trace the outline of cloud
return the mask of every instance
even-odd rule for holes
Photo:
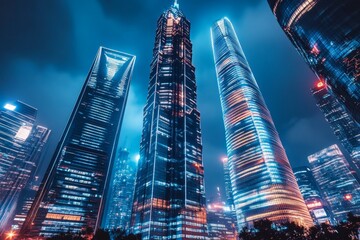
[[[23,58],[33,61],[41,66],[51,65],[56,68],[69,70],[76,68],[77,59],[75,58],[74,35],[72,18],[64,1],[51,1],[43,0],[27,1],[13,0],[11,1],[0,1],[0,49],[1,53],[0,57],[0,61],[4,66],[10,59]]]
[[[136,86],[132,85],[130,88],[129,93],[126,109],[124,114],[124,118],[121,131],[119,147],[126,147],[130,153],[135,154],[139,152],[140,143],[142,127],[143,123],[143,107],[142,101],[139,100],[138,95],[138,90]]]

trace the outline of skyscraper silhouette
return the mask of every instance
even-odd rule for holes
[[[225,128],[228,160],[234,201],[238,224],[240,229],[245,225],[252,225],[254,221],[266,218],[275,222],[294,221],[305,226],[312,226],[312,221],[300,192],[295,178],[269,111],[244,54],[232,24],[228,19],[224,18],[216,22],[211,29],[212,43]]]
[[[195,69],[192,63],[192,45],[190,39],[190,23],[179,9],[179,5],[175,1],[174,5],[164,12],[158,20],[149,81],[147,101],[144,111],[144,120],[136,185],[132,218],[132,225],[135,233],[140,233],[143,239],[188,239],[192,238],[203,239],[207,236],[204,184],[203,180],[202,145],[200,123],[200,114],[197,108],[197,100],[195,74]]]
[[[46,237],[69,231],[77,232],[87,227],[95,229],[100,226],[110,168],[114,159],[131,78],[135,60],[134,56],[106,48],[100,47],[62,137],[58,145],[27,218],[22,229],[22,234],[30,236],[37,236],[42,235]]]

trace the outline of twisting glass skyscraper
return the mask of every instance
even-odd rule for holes
[[[329,123],[334,133],[339,140],[350,155],[358,173],[360,173],[360,124],[357,124],[351,115],[347,110],[341,103],[339,99],[335,97],[331,89],[323,80],[319,80],[316,84],[316,86],[312,89],[312,93],[316,101],[317,105],[323,113],[327,122]]]
[[[225,128],[227,150],[233,194],[239,229],[246,225],[251,225],[254,221],[266,218],[275,222],[288,221],[294,221],[306,226],[312,225],[312,221],[300,192],[295,178],[270,114],[244,54],[232,24],[228,19],[224,18],[216,22],[211,29],[212,42]]]
[[[42,235],[46,237],[63,232],[71,231],[76,232],[87,227],[95,229],[100,225],[106,192],[106,187],[110,170],[116,149],[133,69],[135,60],[134,56],[109,49],[101,47],[97,54],[65,130],[51,161],[34,202],[22,229],[22,233],[31,236],[37,236]]]
[[[195,74],[195,69],[192,63],[192,45],[190,39],[190,23],[179,9],[179,5],[176,3],[163,13],[158,20],[149,81],[147,101],[144,111],[144,120],[136,185],[132,218],[132,225],[135,233],[140,233],[143,239],[189,239],[194,238],[203,239],[207,236],[206,221],[206,210],[203,178],[202,145],[200,123],[200,114],[197,108],[197,100]]]
[[[329,85],[330,85],[335,95],[346,107],[357,122],[360,123],[360,21],[359,0],[268,0],[269,4],[281,27],[299,52],[305,59],[315,73]]]

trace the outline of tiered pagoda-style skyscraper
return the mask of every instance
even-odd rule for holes
[[[252,225],[255,221],[266,218],[275,222],[294,221],[307,227],[312,225],[312,220],[300,192],[295,178],[269,111],[247,61],[231,22],[226,17],[216,22],[211,29],[213,49],[225,127],[228,161],[234,201],[238,224],[240,230],[245,225]]]
[[[23,235],[33,237],[41,235],[47,237],[68,231],[77,232],[89,226],[95,230],[100,226],[105,198],[110,169],[115,155],[131,77],[135,60],[135,56],[102,47],[97,54],[71,116],[49,166],[33,204],[21,231]]]
[[[359,4],[359,0],[267,0],[270,6],[281,27],[298,51],[304,58],[313,71],[331,87],[334,95],[347,109],[354,119],[360,124],[360,17]]]
[[[192,45],[190,39],[190,23],[179,9],[177,2],[161,15],[157,23],[157,28],[150,73],[147,101],[144,111],[143,131],[142,136],[132,218],[133,232],[142,234],[142,239],[204,239],[207,235],[204,185],[203,181],[202,145],[200,123],[200,114],[197,108],[197,100],[195,74],[195,69],[192,63]]]

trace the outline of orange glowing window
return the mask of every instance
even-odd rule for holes
[[[66,220],[75,221],[79,221],[81,220],[81,216],[73,215],[58,214],[52,213],[47,213],[46,218],[49,219]]]
[[[346,194],[345,196],[344,194],[344,199],[348,201],[351,201],[352,199],[352,195],[350,194]]]

